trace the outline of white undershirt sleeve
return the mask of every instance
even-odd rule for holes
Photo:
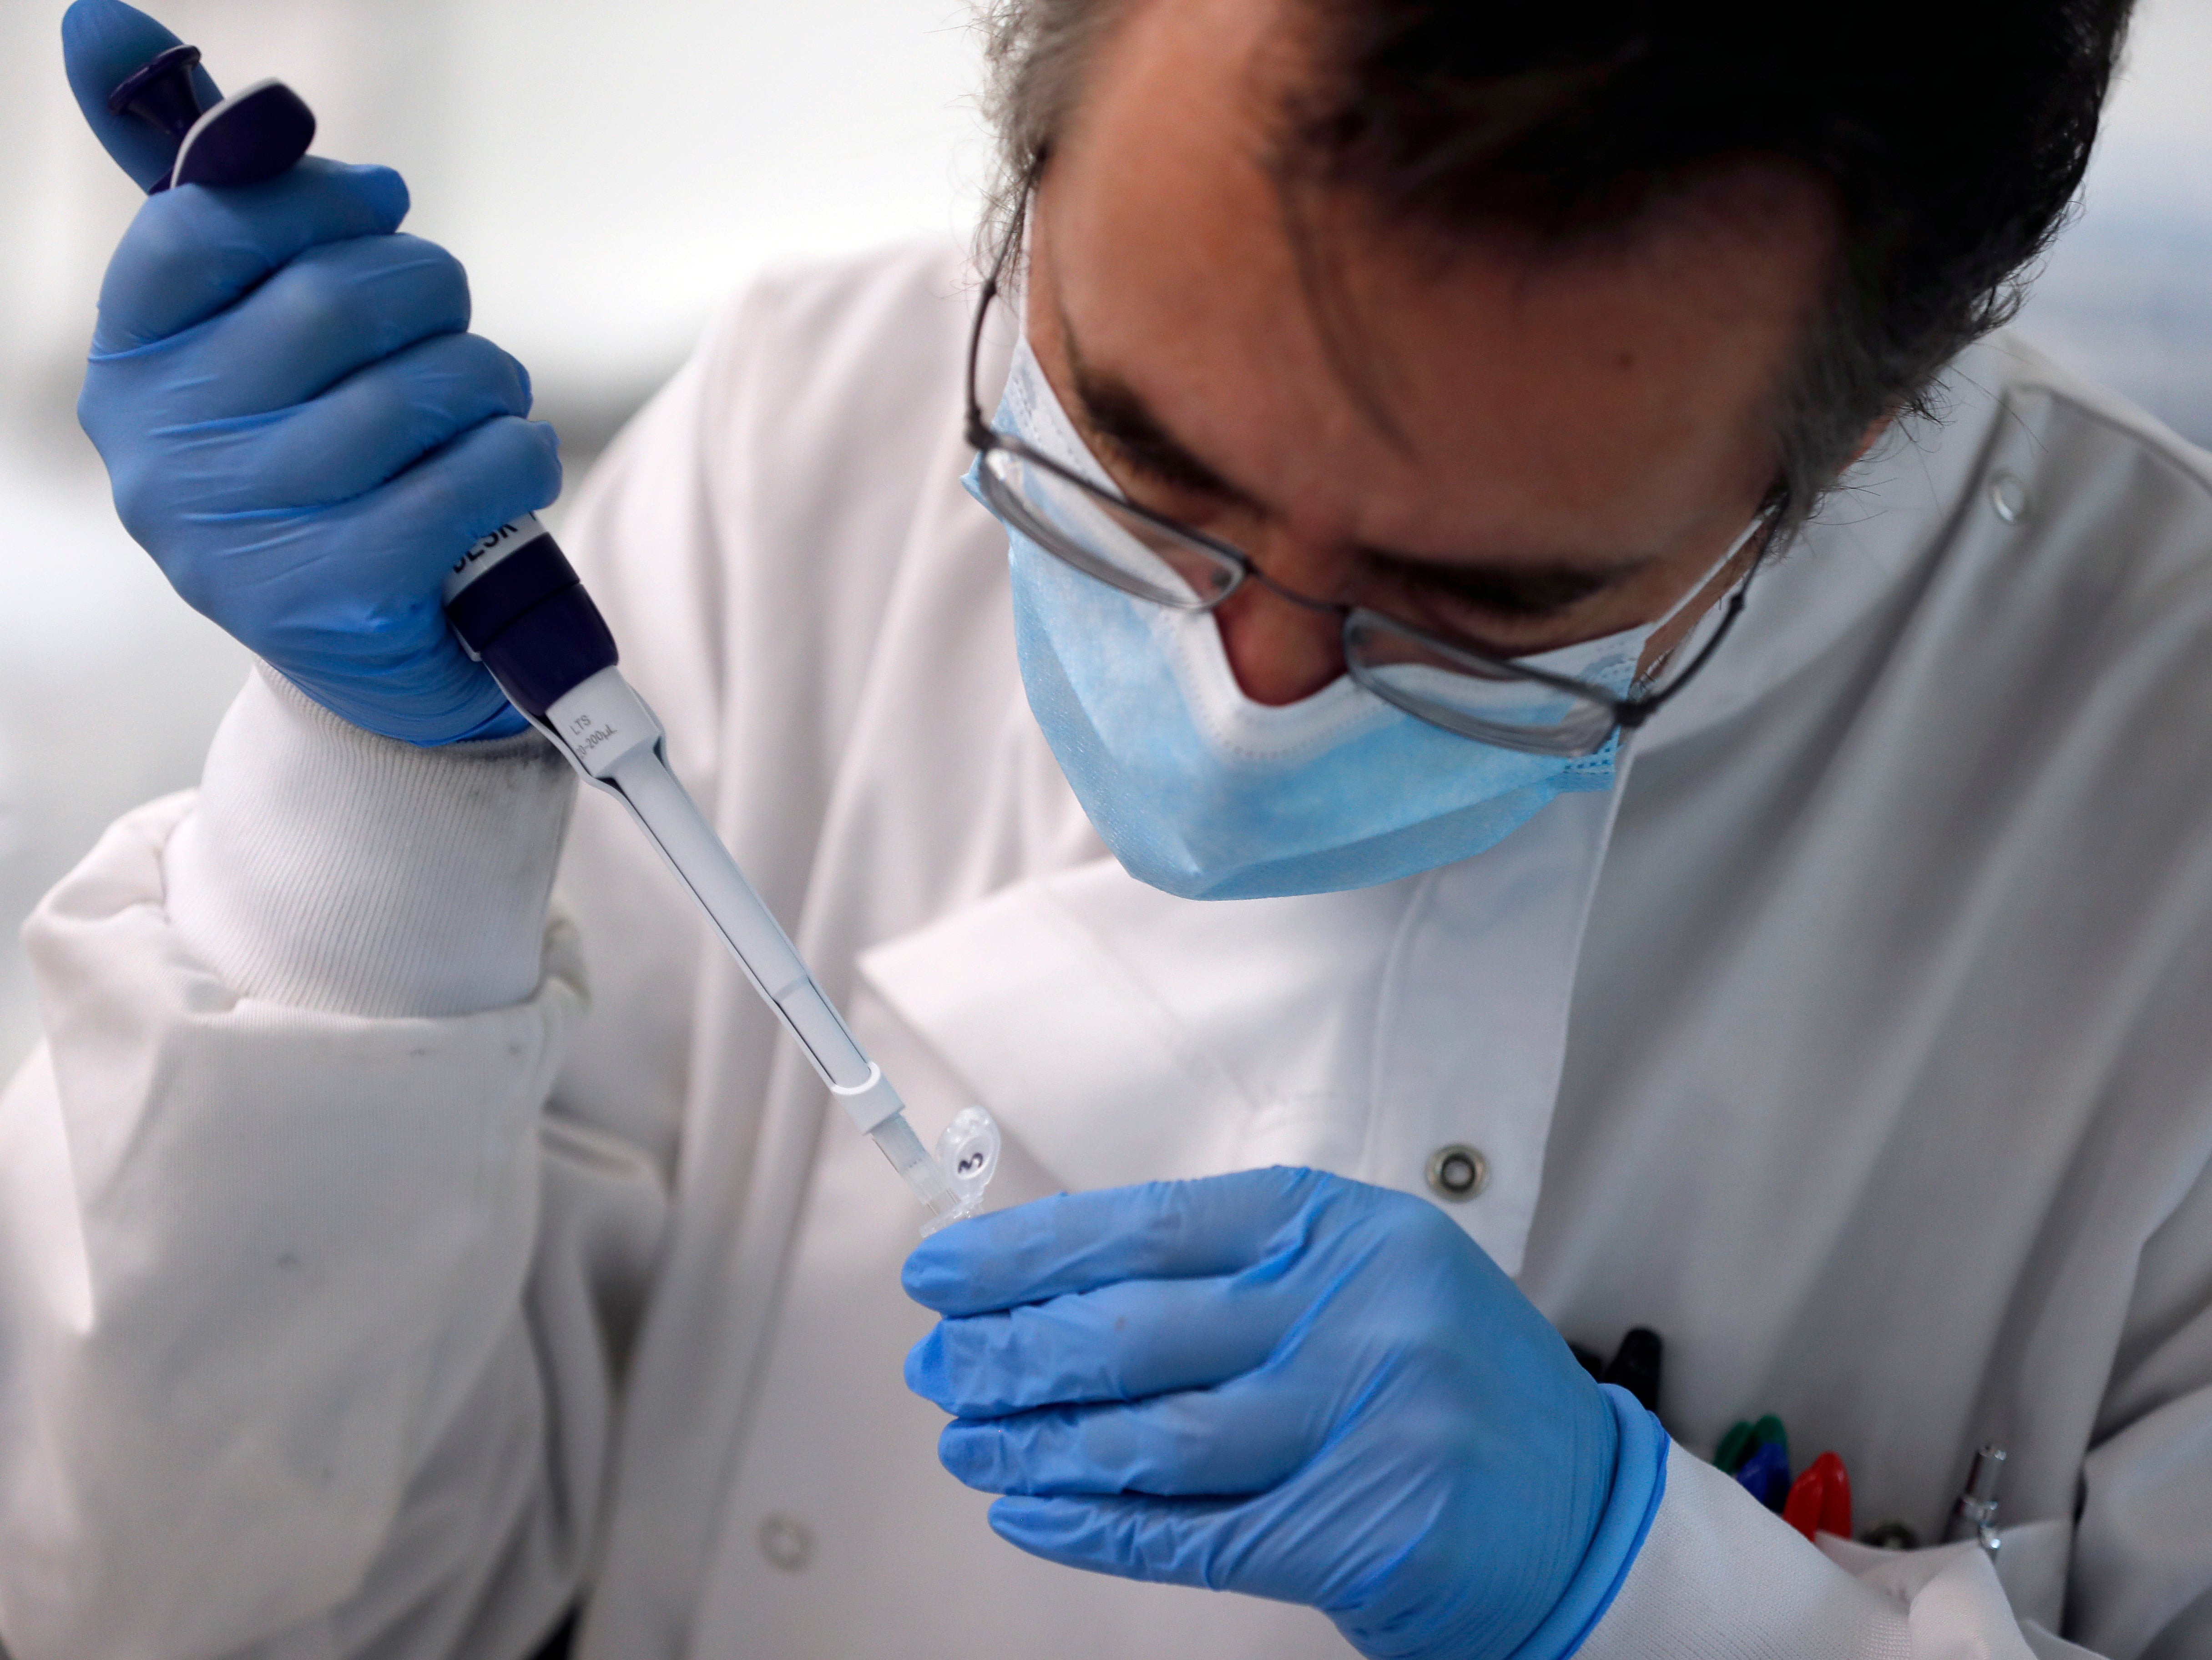
[[[313,703],[275,672],[261,665],[226,716],[211,745],[196,803],[169,840],[163,859],[166,908],[180,941],[235,992],[295,1008],[375,1017],[458,1015],[521,1002],[538,984],[547,903],[574,787],[573,771],[539,734],[428,749],[365,733]]]

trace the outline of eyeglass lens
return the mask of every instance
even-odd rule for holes
[[[1203,610],[1219,603],[1243,580],[1243,569],[1233,558],[1197,543],[1129,507],[1084,485],[1011,446],[988,451],[982,468],[984,485],[994,506],[1060,558],[1137,597],[1181,610]]]
[[[1347,666],[1355,680],[1385,700],[1426,721],[1480,741],[1542,754],[1586,755],[1602,746],[1617,721],[1613,706],[1591,696],[1527,677],[1422,636],[1370,611],[1355,611],[1346,619],[1343,639]]]

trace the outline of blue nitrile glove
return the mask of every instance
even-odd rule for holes
[[[368,730],[422,745],[515,733],[524,727],[489,674],[457,644],[441,611],[441,576],[475,539],[556,498],[561,475],[552,429],[528,422],[529,379],[514,358],[467,331],[471,302],[462,267],[434,244],[394,234],[409,205],[398,174],[310,158],[270,184],[221,192],[191,185],[149,198],[118,247],[104,282],[79,418],[106,463],[121,520],[184,598],[333,713]],[[176,37],[118,0],[78,0],[64,21],[69,76],[96,134],[142,186],[165,171],[173,149],[151,125],[105,110],[106,92]]]
[[[1271,1169],[1199,1181],[1064,1195],[960,1223],[917,1247],[903,1272],[908,1294],[945,1316],[907,1359],[908,1385],[956,1416],[939,1443],[946,1468],[969,1485],[1006,1493],[990,1510],[995,1531],[1038,1556],[1104,1573],[1238,1591],[1318,1607],[1368,1657],[1546,1660],[1573,1651],[1613,1598],[1657,1508],[1668,1442],[1656,1419],[1623,1390],[1595,1383],[1552,1328],[1478,1246],[1427,1201],[1311,1171]]]

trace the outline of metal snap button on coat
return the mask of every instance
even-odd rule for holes
[[[814,1544],[810,1529],[796,1518],[784,1514],[773,1514],[763,1519],[757,1538],[762,1553],[769,1563],[781,1570],[793,1572],[805,1568],[811,1558]]]
[[[2007,524],[2017,524],[2028,517],[2032,508],[2030,492],[2024,480],[2010,471],[1999,470],[1991,476],[1988,489],[1991,507],[2000,519]]]
[[[1426,1164],[1426,1180],[1432,1191],[1448,1201],[1461,1202],[1479,1195],[1487,1185],[1490,1172],[1486,1157],[1477,1148],[1463,1144],[1447,1144],[1432,1152]]]

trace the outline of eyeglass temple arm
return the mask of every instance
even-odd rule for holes
[[[1621,700],[1615,706],[1616,720],[1622,729],[1631,731],[1639,728],[1674,698],[1698,674],[1731,631],[1745,604],[1745,590],[1741,588],[1731,597],[1721,623],[1692,663],[1668,685],[1656,694]]]
[[[981,288],[975,317],[970,331],[966,356],[966,435],[972,447],[981,452],[992,447],[994,435],[982,411],[977,392],[981,343],[984,322],[993,301],[1000,296],[1001,278],[1020,235],[1018,230],[1001,243]],[[1024,201],[1034,183],[1034,169],[1031,180],[1024,187]]]
[[[1633,732],[1672,701],[1702,672],[1733,629],[1744,608],[1751,583],[1764,564],[1772,544],[1773,531],[1771,526],[1741,584],[1730,598],[1720,623],[1698,655],[1671,684],[1656,694],[1622,701],[1615,704],[1615,716],[1621,729]],[[1778,505],[1774,523],[1778,523],[1784,506]]]
[[[977,390],[981,335],[984,319],[997,293],[998,272],[994,270],[984,283],[969,339],[966,356],[966,435],[971,446],[980,451],[988,447],[992,435],[981,407]]]

